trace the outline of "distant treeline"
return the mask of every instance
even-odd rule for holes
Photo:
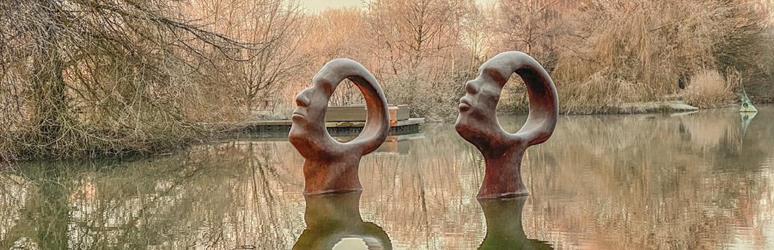
[[[86,0],[9,0],[0,2],[0,96],[0,161],[52,158],[93,157],[157,152],[207,138],[213,131],[212,123],[231,123],[257,117],[282,118],[293,108],[293,97],[328,59],[347,57],[360,61],[377,76],[391,104],[411,104],[413,114],[435,120],[454,118],[457,99],[463,94],[463,83],[475,77],[478,65],[501,51],[518,50],[531,54],[550,71],[559,89],[563,113],[601,113],[621,103],[679,98],[697,106],[712,107],[734,102],[734,94],[748,81],[765,90],[774,63],[770,33],[766,31],[771,21],[771,3],[761,0],[501,0],[491,6],[478,6],[474,0],[370,0],[364,8],[326,11],[315,15],[306,14],[295,1],[278,0],[184,1]],[[509,84],[502,96],[501,109],[513,111],[526,110],[526,95],[522,84]],[[352,84],[344,84],[335,94],[331,104],[352,104],[363,100]]]

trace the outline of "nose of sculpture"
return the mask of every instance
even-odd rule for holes
[[[292,120],[295,122],[300,122],[308,119],[308,108],[311,104],[311,94],[314,89],[308,88],[301,92],[297,95],[295,100],[297,107],[294,111],[292,115]]]
[[[467,94],[473,95],[477,94],[479,90],[477,84],[478,83],[474,80],[470,80],[472,81],[468,81],[465,85],[465,89]]]
[[[309,96],[309,92],[312,90],[308,88],[298,94],[295,101],[297,106],[302,107],[307,107],[310,105],[311,101]]]

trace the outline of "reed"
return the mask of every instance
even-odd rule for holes
[[[734,93],[732,90],[734,85],[738,85],[738,78],[729,77],[728,82],[719,72],[712,70],[705,70],[693,76],[688,87],[683,93],[685,100],[688,104],[702,108],[712,108],[717,107],[731,103],[734,99]],[[737,83],[732,82],[735,78]]]

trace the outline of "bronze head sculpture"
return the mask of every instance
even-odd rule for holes
[[[339,193],[309,196],[305,196],[306,206],[304,217],[306,224],[306,228],[294,245],[293,249],[332,249],[338,244],[347,238],[360,240],[369,249],[391,249],[392,247],[388,234],[379,226],[370,222],[364,222],[361,216],[359,208],[359,204],[361,192],[349,192],[347,193]]]
[[[459,115],[454,128],[463,138],[474,145],[482,154],[486,163],[485,175],[478,197],[482,199],[521,196],[528,193],[521,178],[520,167],[524,152],[529,146],[543,143],[552,135],[557,121],[558,113],[558,100],[556,88],[546,70],[533,58],[521,52],[504,52],[490,59],[479,68],[479,77],[466,83],[466,95],[460,99]],[[496,109],[502,89],[514,72],[524,80],[527,87],[529,99],[529,115],[523,127],[514,134],[506,132],[499,124],[496,114]]]
[[[375,77],[362,65],[350,59],[336,59],[326,63],[313,79],[312,86],[299,93],[296,99],[297,107],[292,116],[292,125],[289,134],[289,140],[305,159],[303,170],[305,178],[305,194],[311,194],[354,191],[362,189],[358,176],[358,168],[361,157],[374,151],[384,142],[387,136],[389,127],[389,119],[386,99]],[[346,79],[351,80],[362,93],[366,102],[367,112],[366,122],[361,134],[351,141],[344,143],[339,142],[330,136],[325,126],[325,116],[329,99],[340,82]]]

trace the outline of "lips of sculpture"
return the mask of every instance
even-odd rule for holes
[[[470,110],[471,106],[470,101],[469,101],[466,99],[467,95],[466,97],[462,97],[459,102],[460,102],[458,107],[459,107],[460,112],[465,112],[469,110]]]
[[[471,100],[475,97],[467,95],[460,99],[459,110],[458,118],[455,124],[455,128],[458,132],[463,138],[467,138],[467,134],[471,133],[470,130],[476,129],[475,122],[476,124],[476,119],[472,117],[477,111],[473,105]]]
[[[292,114],[291,120],[301,123],[300,122],[306,121],[305,117],[306,117],[307,110],[305,108],[297,107]]]
[[[479,78],[474,80],[468,81],[465,85],[466,94],[464,97],[460,98],[460,102],[459,107],[461,113],[468,111],[473,107],[473,102],[477,97],[481,83]]]

